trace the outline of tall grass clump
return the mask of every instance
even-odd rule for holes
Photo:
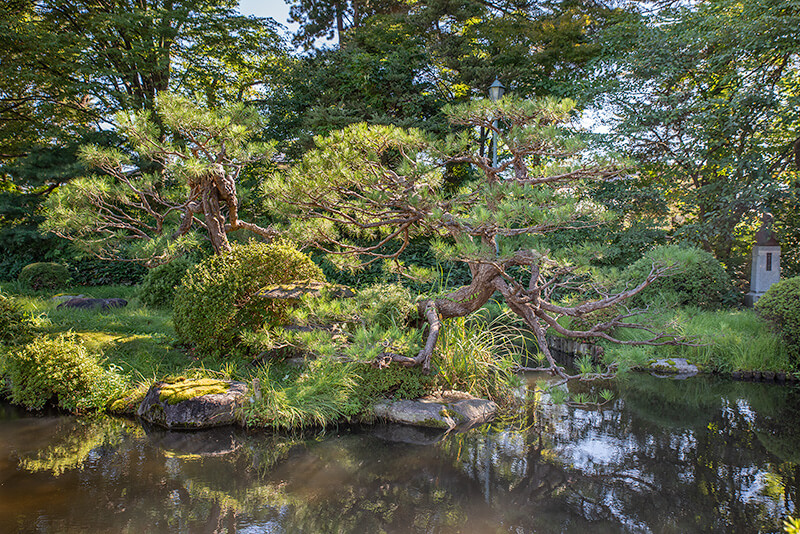
[[[510,404],[514,398],[514,390],[522,383],[514,371],[522,355],[523,332],[513,329],[501,328],[501,323],[507,323],[502,316],[490,322],[479,316],[451,319],[445,323],[431,366],[435,387],[442,390],[458,390],[467,392],[479,397],[489,398],[500,404]]]
[[[628,347],[612,345],[606,346],[606,357],[620,364],[622,368],[629,367],[646,367],[649,361],[659,358],[685,358],[707,371],[726,372],[741,370],[778,371],[791,371],[793,367],[787,350],[780,337],[770,329],[769,324],[751,310],[713,311],[687,307],[679,310],[663,311],[649,317],[655,329],[674,329],[685,338],[686,343],[681,345]],[[627,340],[641,340],[646,333],[621,328],[617,336]]]
[[[263,366],[255,376],[261,385],[261,398],[245,407],[245,421],[248,426],[264,426],[283,429],[297,429],[317,426],[321,427],[352,418],[364,409],[364,399],[359,390],[359,376],[354,365],[327,358],[320,358],[310,362],[306,368],[298,372],[283,368],[276,369],[269,365]]]

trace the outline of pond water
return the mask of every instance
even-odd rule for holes
[[[679,382],[634,374],[616,384],[617,398],[599,410],[540,403],[529,406],[524,417],[511,422],[498,422],[467,433],[446,435],[399,426],[350,427],[294,436],[236,429],[183,433],[146,428],[134,421],[110,418],[76,418],[56,414],[32,416],[0,403],[0,532],[135,532],[324,533],[432,532],[594,533],[617,532],[780,532],[783,519],[795,513],[800,481],[800,390],[794,387],[697,378]]]

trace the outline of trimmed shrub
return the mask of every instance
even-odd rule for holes
[[[180,258],[156,267],[150,270],[145,276],[139,289],[138,294],[140,299],[145,305],[153,307],[166,308],[171,307],[174,299],[176,288],[179,286],[182,279],[192,264],[190,261],[184,258]]]
[[[124,390],[124,380],[118,375],[104,369],[96,356],[90,355],[84,346],[78,342],[70,335],[63,335],[53,338],[40,338],[9,353],[5,366],[6,376],[10,383],[11,401],[16,404],[20,404],[29,409],[40,409],[50,400],[55,400],[57,406],[73,412],[100,409]]]
[[[645,279],[654,263],[673,266],[672,270],[665,276],[655,281],[633,300],[638,304],[656,303],[659,299],[678,305],[689,305],[709,309],[716,309],[722,306],[737,303],[739,298],[734,290],[731,279],[720,263],[710,253],[694,248],[685,248],[675,245],[669,245],[654,248],[637,261],[625,269],[622,274],[622,279],[629,287],[639,283]]]
[[[65,286],[70,280],[70,275],[68,269],[62,265],[50,262],[40,262],[27,265],[20,272],[18,279],[23,285],[34,290],[45,289],[57,289]]]
[[[285,300],[276,300],[261,298],[256,295],[259,290],[271,285],[302,281],[325,281],[324,275],[311,259],[287,242],[274,242],[270,244],[257,243],[244,245],[234,245],[231,251],[225,254],[210,257],[190,269],[176,290],[173,305],[173,321],[177,335],[182,342],[194,344],[199,350],[211,354],[218,354],[231,348],[242,330],[258,330],[266,321],[276,324],[284,320],[292,302]]]
[[[757,302],[755,308],[760,315],[775,325],[786,344],[791,357],[796,361],[800,358],[800,277],[795,277],[774,283],[769,289]]]
[[[24,343],[30,340],[33,334],[33,323],[29,317],[23,311],[16,300],[12,297],[7,296],[0,293],[0,345],[10,345]]]

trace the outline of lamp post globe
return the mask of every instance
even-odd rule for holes
[[[498,78],[496,78],[489,88],[489,93],[490,99],[494,102],[498,101],[503,95],[505,91],[505,86],[500,82]]]

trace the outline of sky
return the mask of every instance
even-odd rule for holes
[[[291,33],[297,28],[296,24],[289,25],[287,21],[289,17],[289,5],[283,0],[240,0],[239,3],[240,12],[244,15],[252,15],[260,17],[271,17],[277,22],[288,28]]]

